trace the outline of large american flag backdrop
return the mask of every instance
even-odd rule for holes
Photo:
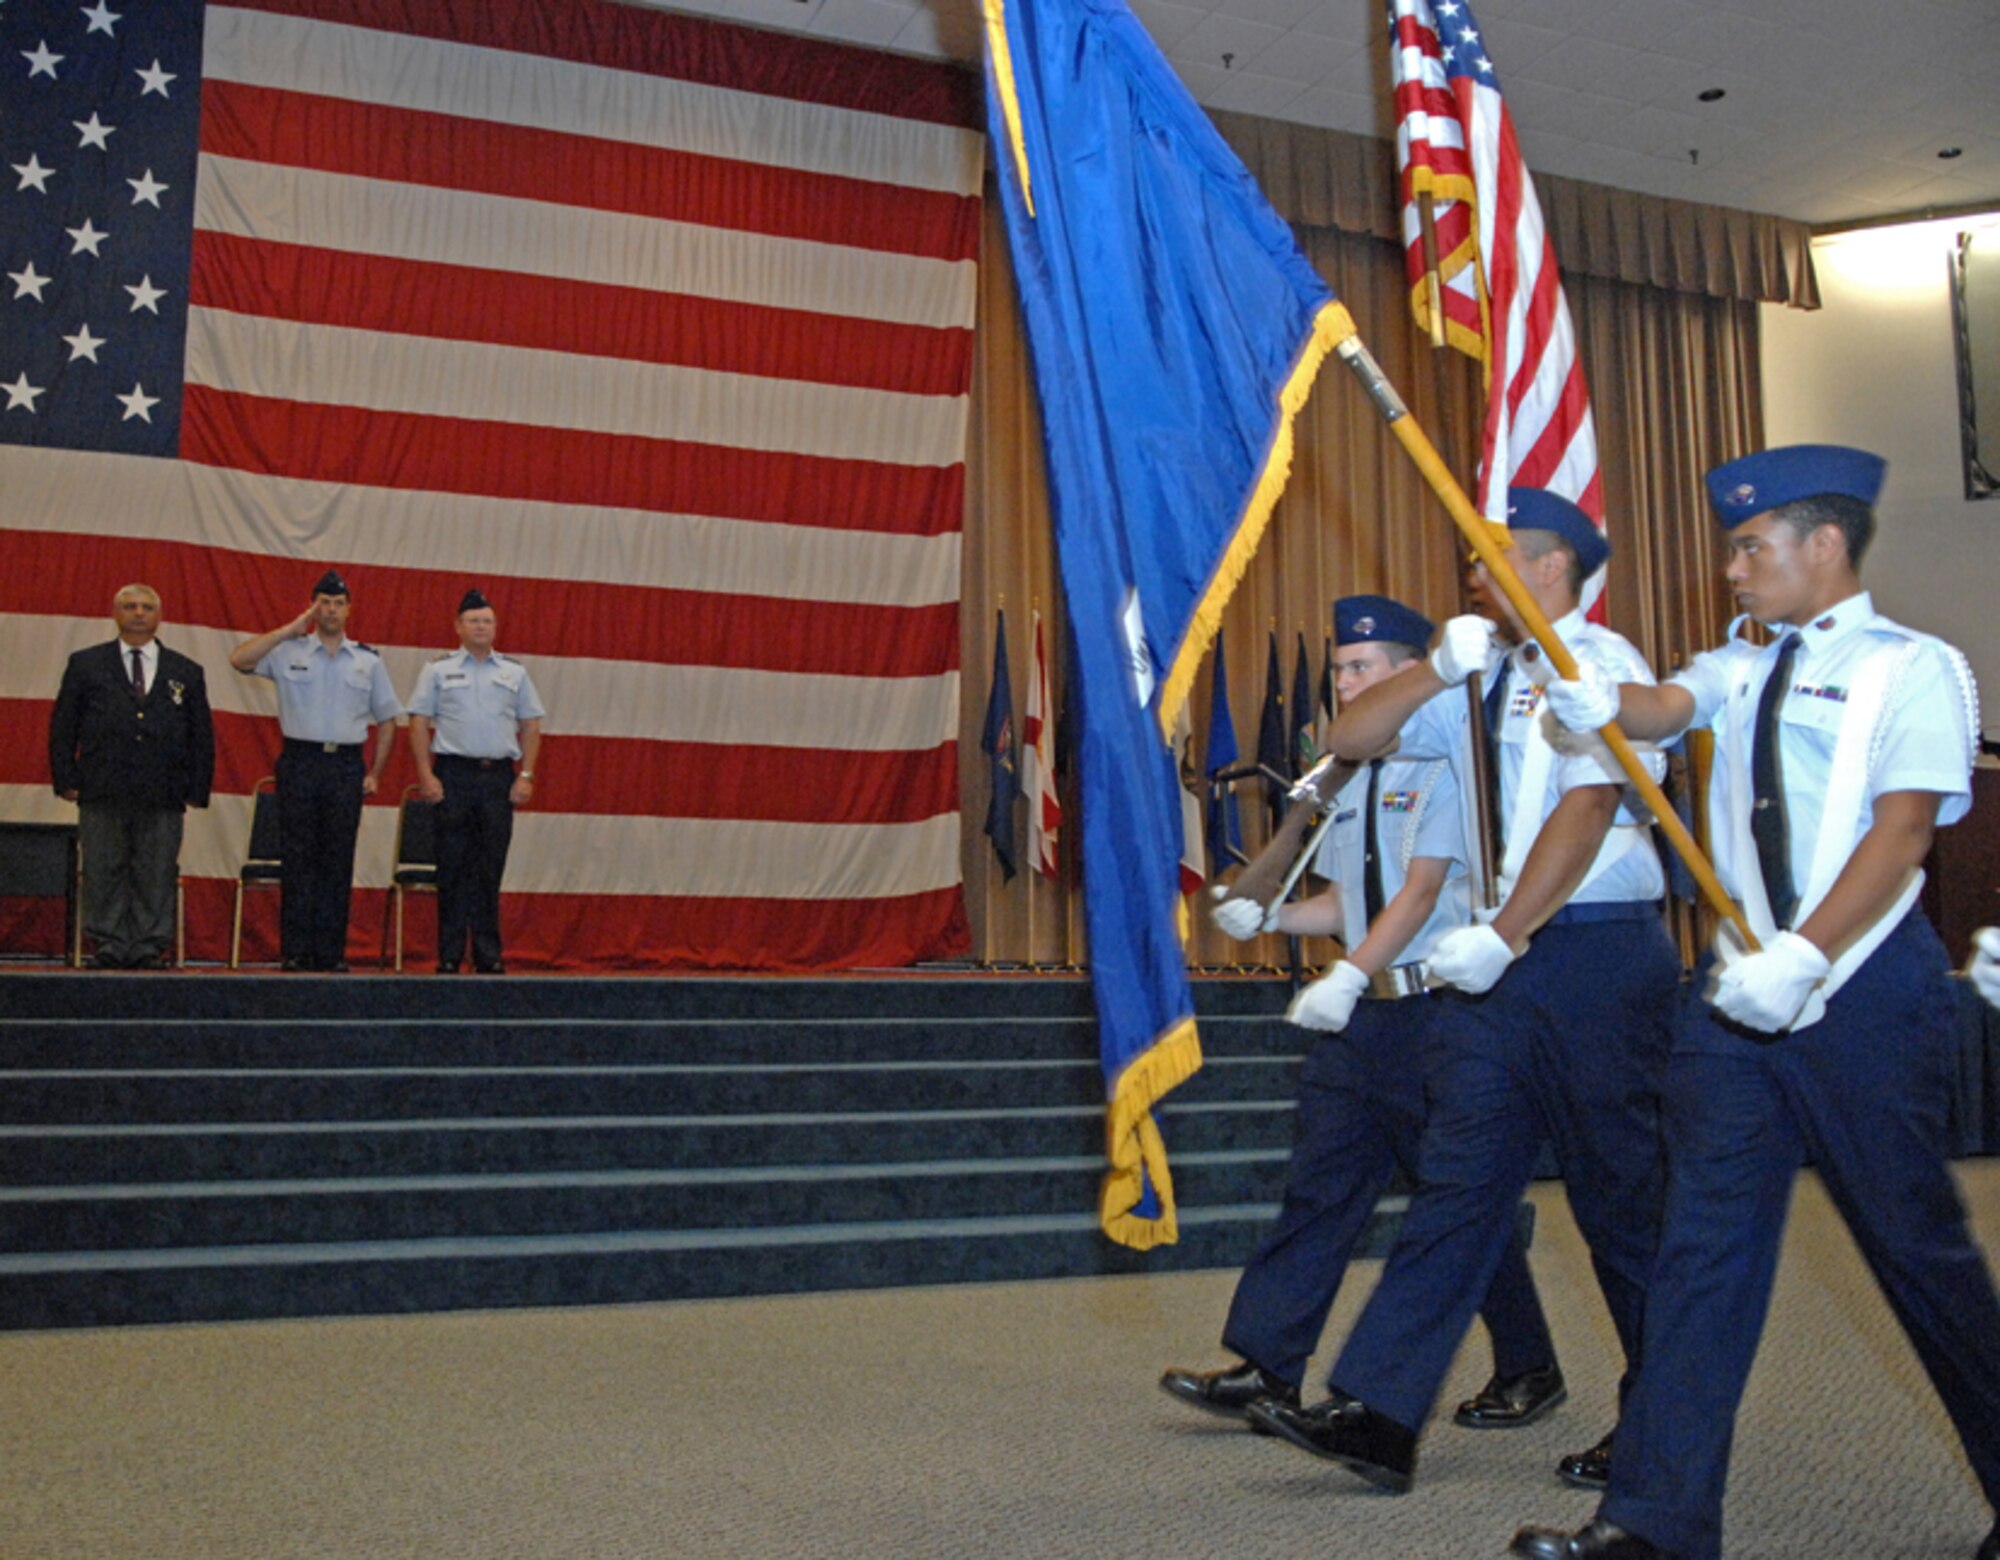
[[[228,670],[229,647],[298,613],[324,566],[339,565],[354,590],[353,633],[382,650],[405,698],[424,659],[451,646],[456,600],[477,582],[499,607],[502,648],[527,661],[550,712],[535,805],[519,816],[507,881],[509,956],[526,965],[802,968],[900,964],[964,951],[958,791],[960,534],[983,151],[976,78],[950,68],[591,0],[124,0],[5,0],[0,53],[0,272],[0,818],[60,822],[71,813],[47,788],[46,721],[67,653],[109,637],[112,592],[141,579],[165,596],[164,640],[205,664],[218,717],[218,794],[183,849],[192,957],[220,955],[255,782],[272,769],[278,738],[269,684]],[[375,941],[406,755],[359,840],[354,952]],[[276,931],[267,903],[252,923],[250,953],[269,955]],[[46,911],[13,901],[0,937]]]
[[[1430,308],[1418,196],[1432,196],[1446,341],[1487,366],[1487,402],[1481,444],[1477,505],[1490,520],[1505,524],[1508,485],[1546,488],[1572,500],[1604,527],[1602,483],[1588,390],[1552,244],[1482,32],[1463,0],[1393,0],[1391,50],[1406,269],[1418,322],[1428,328]],[[1597,617],[1603,571],[1585,586],[1585,603]]]

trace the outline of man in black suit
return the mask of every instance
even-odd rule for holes
[[[185,806],[207,807],[215,767],[212,723],[203,671],[196,662],[156,642],[162,604],[152,587],[132,583],[113,598],[118,639],[75,652],[68,660],[50,724],[50,765],[55,792],[79,805],[83,874],[83,918],[100,968],[158,968],[166,963],[173,932],[176,882]]]

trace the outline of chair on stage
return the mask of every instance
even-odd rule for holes
[[[253,789],[253,812],[250,835],[243,863],[239,870],[235,892],[229,968],[239,968],[245,891],[254,888],[281,888],[281,839],[276,780],[273,775],[259,780]]]
[[[390,922],[393,918],[394,970],[401,973],[404,965],[405,895],[410,892],[437,893],[437,873],[434,824],[435,804],[423,799],[415,785],[405,788],[399,809],[390,887],[390,902],[385,906],[382,963],[389,963]]]

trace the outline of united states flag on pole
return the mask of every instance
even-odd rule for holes
[[[1446,341],[1487,365],[1487,395],[1476,503],[1488,519],[1504,525],[1509,485],[1543,487],[1573,500],[1602,527],[1604,514],[1596,440],[1587,387],[1552,246],[1482,34],[1464,0],[1393,0],[1391,55],[1407,276],[1419,325],[1431,326],[1419,197],[1432,197]],[[1586,585],[1584,605],[1594,609],[1602,588],[1602,571]]]
[[[904,963],[964,950],[958,790],[960,532],[983,148],[977,80],[955,69],[591,0],[257,0],[7,4],[0,6],[0,494],[0,818],[62,821],[42,757],[49,706],[68,652],[109,637],[111,593],[138,578],[165,596],[165,640],[208,666],[220,737],[216,806],[192,817],[185,852],[192,954],[219,952],[255,780],[271,769],[278,736],[268,684],[228,672],[229,646],[296,614],[322,567],[338,564],[354,589],[356,636],[381,648],[405,697],[424,659],[452,646],[455,601],[474,582],[498,605],[502,648],[528,662],[551,713],[535,807],[520,816],[507,880],[510,956],[523,964],[808,967]],[[369,807],[356,864],[364,891],[386,883],[394,814]],[[354,917],[357,952],[377,931],[365,900]]]

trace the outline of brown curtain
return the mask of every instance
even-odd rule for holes
[[[1664,672],[1718,637],[1728,616],[1717,580],[1718,547],[1701,492],[1701,472],[1755,446],[1761,434],[1756,303],[1591,276],[1568,276],[1567,289],[1596,414],[1613,549],[1608,618]],[[964,546],[962,789],[967,897],[974,959],[995,964],[1087,962],[1074,874],[1074,832],[1064,840],[1064,884],[1023,875],[1006,884],[982,830],[989,783],[978,740],[991,667],[994,610],[1005,597],[1017,718],[1026,710],[1029,607],[1042,608],[1058,705],[1063,697],[1060,588],[1053,556],[1036,401],[997,201],[989,198],[981,264],[979,338],[972,401]],[[1298,633],[1306,635],[1315,686],[1333,598],[1362,590],[1393,595],[1440,619],[1459,610],[1462,546],[1452,523],[1343,367],[1330,361],[1298,425],[1298,455],[1289,487],[1223,622],[1231,709],[1245,758],[1253,756],[1265,681],[1267,634],[1277,631],[1287,694]],[[1478,367],[1456,352],[1434,352],[1414,328],[1405,302],[1401,254],[1393,242],[1325,227],[1297,229],[1303,250],[1351,310],[1360,332],[1462,483],[1471,488],[1480,414]],[[1196,914],[1190,960],[1215,965],[1283,957],[1280,939],[1234,945]],[[1191,698],[1197,754],[1205,750],[1211,670],[1205,666]],[[1262,805],[1246,786],[1241,807],[1252,851],[1262,839]],[[1064,776],[1067,830],[1077,822],[1073,776]],[[1330,944],[1308,943],[1310,962],[1331,957]]]

